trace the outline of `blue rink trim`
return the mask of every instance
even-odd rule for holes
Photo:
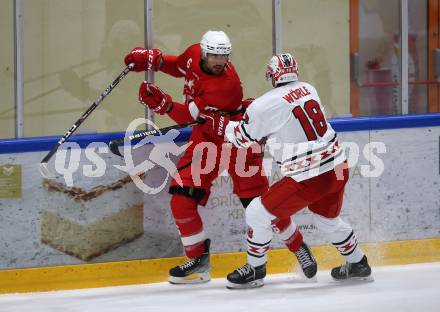
[[[335,118],[330,120],[332,127],[338,132],[348,132],[393,129],[406,128],[429,127],[440,126],[440,113],[431,114],[410,115],[396,116],[386,116],[364,117],[354,118],[350,117],[346,118]],[[38,137],[15,139],[4,139],[0,140],[0,154],[43,151],[49,151],[59,140],[61,136],[49,136],[45,137]],[[93,142],[103,142],[107,144],[112,140],[120,138],[124,136],[125,132],[115,132],[111,133],[91,134],[81,134],[70,137],[68,141],[78,143],[83,149],[89,144]],[[177,142],[184,141],[188,141],[191,134],[191,128],[180,129],[180,134],[176,140]]]
[[[408,115],[396,116],[380,116],[370,117],[348,118],[335,118],[330,120],[330,122],[335,131],[340,132],[365,131],[372,130],[397,129],[402,128],[408,128],[427,127],[440,126],[440,113],[433,113],[431,114]]]

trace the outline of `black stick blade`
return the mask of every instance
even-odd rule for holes
[[[118,145],[118,143],[114,141],[110,141],[109,144],[109,148],[112,153],[118,156],[123,157],[123,156],[120,152]]]

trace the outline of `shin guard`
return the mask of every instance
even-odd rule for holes
[[[175,221],[177,227],[179,231],[185,251],[186,256],[191,259],[202,255],[205,251],[204,243],[205,239],[205,235],[203,230],[203,226],[201,218],[197,210],[197,204],[194,199],[178,194],[173,194],[171,201],[171,208]]]

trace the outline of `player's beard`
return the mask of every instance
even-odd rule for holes
[[[226,65],[217,65],[213,66],[213,67],[211,71],[214,75],[218,75],[222,74],[224,70]]]
[[[220,75],[223,73],[226,66],[226,64],[224,65],[216,65],[209,67],[202,61],[202,70],[211,75]]]

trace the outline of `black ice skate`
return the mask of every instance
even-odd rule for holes
[[[210,281],[210,261],[209,254],[210,240],[206,238],[205,243],[205,252],[200,256],[193,259],[189,259],[186,263],[182,264],[170,269],[169,274],[169,283],[174,284],[189,284],[204,283]]]
[[[374,280],[371,274],[371,269],[368,263],[366,255],[364,255],[360,262],[356,263],[347,263],[338,267],[332,269],[331,274],[334,280],[340,281],[353,280],[359,280],[372,281]]]
[[[253,267],[248,263],[241,267],[237,269],[231,273],[227,275],[228,284],[226,287],[230,289],[237,289],[254,288],[261,287],[265,284],[263,280],[266,275],[266,265],[264,264],[260,266]]]
[[[315,259],[309,247],[303,242],[300,247],[295,253],[295,255],[297,259],[306,278],[311,279],[315,277],[317,272],[317,264]]]

